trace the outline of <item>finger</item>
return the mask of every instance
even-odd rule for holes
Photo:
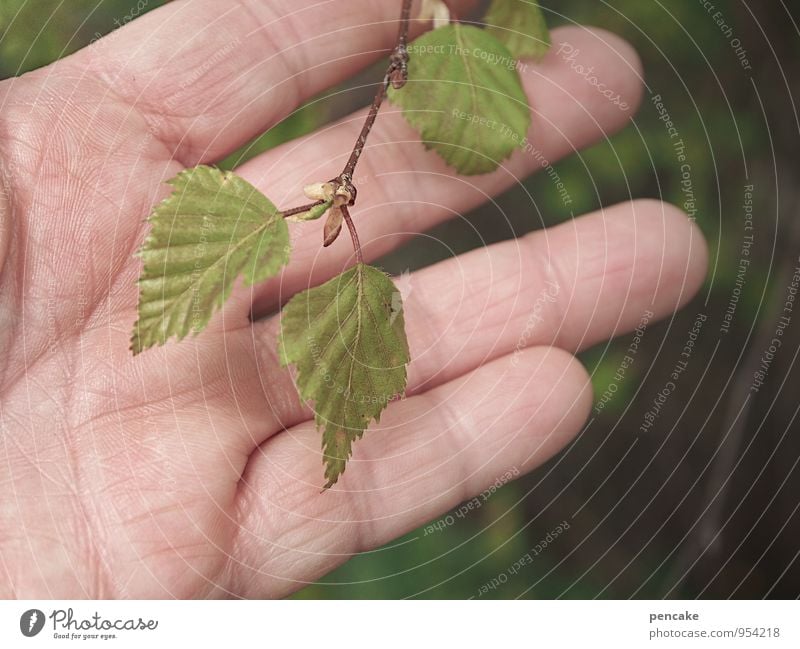
[[[701,232],[679,209],[650,199],[615,206],[547,230],[532,233],[518,240],[497,244],[449,260],[415,273],[405,280],[404,311],[411,356],[407,391],[412,394],[454,378],[486,362],[525,347],[552,344],[574,351],[635,328],[647,312],[654,321],[676,310],[694,295],[704,279],[708,255]],[[280,367],[276,353],[279,319],[275,317],[225,335],[220,341],[226,357],[214,366],[233,368],[241,385],[236,408],[243,418],[241,446],[253,448],[270,435],[310,418],[313,413],[299,401],[291,375]]]
[[[375,2],[371,0],[350,0],[343,2],[300,0],[241,0],[227,4],[218,0],[176,0],[139,18],[68,59],[68,64],[98,75],[119,96],[148,118],[152,133],[174,150],[174,156],[187,165],[219,159],[284,118],[308,97],[351,76],[357,70],[387,53],[396,41],[400,6],[398,2]],[[416,33],[428,25],[415,20],[411,30]],[[465,8],[470,0],[458,3]]]
[[[459,176],[434,153],[424,150],[418,134],[390,104],[381,113],[356,171],[356,184],[361,186],[357,206],[352,210],[366,256],[373,259],[391,250],[410,236],[475,207],[548,164],[619,129],[629,121],[641,95],[640,63],[633,49],[620,38],[601,29],[565,28],[553,31],[554,49],[542,65],[523,67],[523,81],[534,110],[529,137],[535,149],[519,150],[502,168],[492,174],[470,177]],[[335,177],[349,154],[364,116],[359,114],[314,136],[278,148],[241,167],[238,171],[280,205],[288,206],[304,202],[299,192],[305,183]],[[352,245],[345,234],[329,248],[322,250],[322,223],[301,223],[292,230],[292,260],[282,277],[240,294],[239,309],[247,311],[252,303],[255,315],[273,310],[283,300],[310,285],[321,283],[352,262]],[[596,87],[575,71],[575,65],[592,66],[596,77],[619,93],[628,110],[608,100]],[[569,61],[557,53],[561,43],[568,43],[575,59]]]
[[[310,422],[268,440],[251,458],[241,484],[239,503],[240,529],[232,554],[234,561],[229,589],[244,597],[264,596],[266,592],[286,594],[336,567],[354,553],[377,547],[418,526],[488,488],[498,480],[504,482],[541,464],[564,446],[581,428],[591,405],[591,387],[586,372],[571,355],[551,347],[525,350],[518,365],[507,356],[430,392],[394,404],[357,445],[348,468],[334,488],[321,495],[322,458],[319,448],[319,435]]]
[[[582,219],[463,255],[415,273],[408,279],[404,301],[405,321],[415,360],[408,380],[414,392],[456,377],[498,355],[534,345],[553,345],[575,352],[632,330],[642,323],[668,316],[689,301],[699,289],[706,275],[708,254],[704,238],[698,227],[677,207],[654,200],[642,200],[611,206]]]

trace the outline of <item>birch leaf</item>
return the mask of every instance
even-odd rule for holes
[[[424,34],[409,45],[409,80],[403,89],[389,89],[390,99],[402,108],[405,118],[420,132],[424,145],[435,150],[450,165],[465,175],[491,172],[518,147],[523,145],[531,121],[530,110],[516,67],[516,61],[505,46],[485,30],[470,25],[452,24]]]
[[[288,260],[289,252],[288,229],[278,209],[252,185],[232,173],[205,166],[184,170],[169,182],[173,187],[173,193],[155,208],[149,218],[151,228],[148,238],[138,254],[145,263],[139,281],[139,318],[134,327],[131,348],[135,355],[151,346],[162,344],[172,337],[179,339],[204,329],[213,315],[229,296],[236,278],[241,275],[248,286],[278,273]]]
[[[333,486],[341,475],[352,452],[352,443],[361,437],[372,420],[377,421],[389,402],[404,392],[406,384],[406,364],[410,361],[399,294],[390,278],[380,270],[361,263],[326,283],[294,296],[283,309],[279,345],[282,364],[296,366],[296,385],[302,398],[313,402],[317,427],[322,433],[326,488]]]

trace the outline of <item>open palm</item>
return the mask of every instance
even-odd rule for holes
[[[394,44],[398,3],[355,0],[328,2],[175,0],[57,64],[0,84],[0,318],[0,420],[3,458],[0,469],[0,595],[11,598],[283,596],[326,573],[354,553],[381,545],[486,488],[509,469],[530,470],[559,450],[581,428],[592,400],[588,377],[571,353],[636,326],[646,311],[666,316],[691,297],[704,277],[706,258],[702,236],[677,209],[652,200],[626,203],[526,237],[481,249],[415,273],[404,281],[406,320],[412,358],[407,399],[392,404],[359,444],[338,486],[323,495],[320,441],[308,407],[300,403],[291,376],[276,359],[277,308],[295,292],[320,283],[353,262],[347,237],[321,251],[321,223],[294,228],[292,261],[280,278],[236,293],[200,336],[132,357],[127,347],[136,314],[138,261],[133,255],[146,234],[145,216],[167,190],[162,182],[187,166],[219,160],[316,94],[381,56]],[[375,259],[414,234],[476,206],[535,170],[623,126],[631,118],[574,68],[578,59],[633,108],[641,95],[638,59],[627,44],[600,30],[564,28],[552,36],[580,53],[570,62],[553,51],[544,63],[521,72],[535,111],[531,136],[537,151],[520,151],[495,174],[460,178],[418,143],[419,137],[390,105],[384,107],[355,179],[361,190],[354,214],[367,258]],[[283,207],[302,203],[302,184],[333,176],[349,152],[364,116],[361,112],[299,141],[288,143],[245,164],[238,172]]]

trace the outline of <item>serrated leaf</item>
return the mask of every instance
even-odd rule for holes
[[[409,45],[409,81],[403,89],[389,91],[391,100],[403,108],[404,116],[419,131],[426,146],[435,150],[460,173],[467,175],[491,172],[518,147],[522,145],[531,121],[530,110],[516,67],[516,62],[506,47],[487,31],[469,25],[453,24],[424,34]]]
[[[320,286],[295,295],[283,309],[279,346],[282,363],[296,365],[296,383],[302,399],[314,402],[316,424],[323,434],[326,489],[336,483],[351,455],[353,442],[361,436],[372,420],[376,420],[391,400],[404,392],[406,384],[406,366],[409,356],[399,293],[388,275],[373,267],[360,264]]]
[[[246,181],[232,173],[201,165],[182,172],[168,182],[173,186],[173,193],[155,208],[149,218],[152,228],[138,255],[144,260],[144,268],[139,280],[139,318],[134,327],[131,349],[136,354],[153,345],[162,344],[171,337],[183,338],[191,332],[200,332],[230,294],[235,279],[242,274],[246,284],[251,285],[276,274],[288,262],[289,250],[288,229],[278,209],[262,194]]]
[[[549,50],[551,42],[548,28],[541,8],[536,0],[493,0],[485,17],[487,25],[487,30],[506,46],[513,56],[520,58],[531,58],[535,60],[541,60]]]

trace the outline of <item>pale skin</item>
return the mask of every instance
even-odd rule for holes
[[[187,166],[219,160],[326,88],[387,54],[394,43],[399,3],[352,0],[345,2],[176,0],[58,63],[0,85],[0,158],[3,168],[0,298],[0,426],[0,597],[281,597],[313,581],[357,553],[384,544],[482,491],[510,469],[528,472],[560,450],[581,430],[593,403],[589,377],[572,353],[635,328],[646,310],[667,318],[695,294],[705,275],[707,256],[701,232],[678,209],[655,200],[633,201],[452,259],[412,274],[405,292],[406,323],[412,357],[407,398],[391,405],[361,441],[340,483],[324,495],[320,443],[309,407],[298,400],[291,373],[276,362],[276,308],[294,293],[339,273],[354,259],[348,236],[322,250],[322,224],[293,226],[293,259],[282,276],[252,289],[240,287],[202,335],[131,356],[128,339],[136,316],[138,261],[133,255],[146,233],[145,219],[153,203],[168,193],[162,182]],[[352,212],[368,262],[437,223],[466,212],[543,166],[540,158],[520,150],[494,174],[468,178],[455,176],[388,104],[383,108],[355,176],[359,199]],[[639,61],[629,45],[607,32],[571,27],[554,31],[553,43],[569,42],[579,53],[570,64],[553,51],[543,63],[526,67],[521,75],[534,109],[531,138],[545,160],[554,161],[627,125],[633,113],[612,104],[570,66],[582,60],[633,108],[642,97]],[[283,208],[302,203],[302,184],[329,178],[340,170],[363,120],[363,111],[308,138],[270,151],[237,170]]]

